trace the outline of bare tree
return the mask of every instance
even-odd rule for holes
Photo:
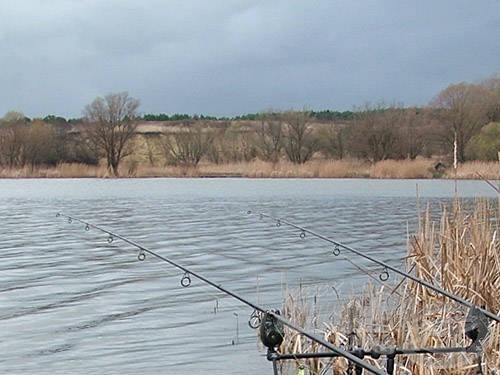
[[[18,167],[23,165],[23,155],[25,146],[25,142],[27,138],[28,128],[26,121],[26,118],[22,112],[12,111],[8,111],[0,121],[0,164],[8,166],[9,168]]]
[[[481,87],[485,88],[489,93],[487,105],[487,116],[489,121],[494,122],[500,122],[500,76],[495,76],[486,80],[481,83]]]
[[[283,146],[283,140],[284,136],[283,131],[283,124],[281,119],[273,113],[264,113],[259,116],[260,123],[257,132],[257,146],[260,157],[265,161],[270,161],[275,163],[279,160]]]
[[[400,127],[400,134],[399,141],[400,145],[401,157],[405,157],[413,160],[424,151],[424,139],[422,130],[422,124],[424,116],[422,111],[418,108],[405,108]]]
[[[0,164],[8,166],[10,168],[21,166],[22,161],[22,157],[27,131],[26,127],[23,125],[20,125],[7,128],[2,128],[0,131]]]
[[[351,137],[350,141],[352,152],[359,157],[365,158],[373,162],[379,161],[391,158],[397,159],[401,157],[400,141],[399,136],[400,132],[399,128],[403,119],[403,112],[401,108],[396,106],[386,107],[382,104],[375,107],[367,106],[363,110],[357,111],[353,128],[350,133]]]
[[[89,137],[99,150],[103,153],[106,158],[108,170],[116,176],[119,176],[119,165],[123,158],[131,154],[132,150],[128,146],[136,131],[137,125],[137,110],[139,106],[139,101],[129,96],[127,92],[106,95],[104,98],[100,97],[96,98],[93,102],[85,107],[84,112],[85,118],[89,125],[88,132]]]
[[[5,165],[11,168],[29,166],[32,170],[39,165],[53,165],[57,163],[59,150],[56,140],[56,133],[51,125],[44,122],[40,119],[29,120],[20,112],[10,111],[5,115],[1,121],[0,130],[0,165]]]
[[[339,125],[332,123],[323,125],[318,132],[319,138],[319,145],[320,149],[324,155],[329,158],[339,159],[343,159],[346,153],[345,147],[346,127],[345,125]]]
[[[258,152],[256,147],[255,134],[254,129],[250,130],[243,128],[239,131],[234,132],[236,136],[235,139],[237,147],[236,147],[233,160],[236,161],[248,161],[252,160],[257,157]]]
[[[488,117],[488,113],[490,109],[490,98],[491,92],[482,86],[470,84],[464,82],[452,85],[441,91],[437,97],[431,102],[431,106],[438,109],[437,113],[442,127],[441,132],[443,140],[450,150],[455,142],[457,147],[457,158],[460,163],[466,160],[465,149],[468,141],[475,135],[478,134],[481,128],[489,121]]]
[[[27,131],[22,158],[23,158],[22,164],[27,165],[33,170],[38,165],[55,165],[57,162],[57,149],[55,132],[52,125],[44,123],[42,120],[36,119],[30,123]]]
[[[22,112],[16,111],[11,110],[6,113],[2,119],[1,122],[7,124],[24,124],[29,121],[26,117]]]
[[[234,162],[249,161],[256,157],[257,153],[257,149],[255,139],[255,130],[246,122],[239,122],[224,124],[224,121],[217,129],[217,136],[215,140],[214,147],[216,144],[219,154],[220,162]],[[209,158],[213,160],[215,150],[211,150]]]
[[[214,139],[215,132],[210,129],[206,126],[189,123],[184,123],[179,131],[162,137],[161,143],[168,163],[185,167],[191,167],[196,166],[207,152]]]
[[[287,156],[290,161],[297,164],[302,164],[308,161],[318,149],[318,140],[312,133],[312,128],[309,122],[309,114],[305,111],[298,112],[294,111],[288,111],[283,114],[284,121],[286,124],[286,134],[284,148]]]
[[[155,145],[158,143],[153,141],[156,139],[148,134],[146,134],[142,137],[144,138],[144,143],[146,147],[147,155],[150,166],[155,166],[156,162],[156,157],[155,152],[156,150]]]
[[[222,121],[216,123],[214,127],[212,127],[213,134],[213,138],[208,148],[206,156],[209,161],[216,164],[220,164],[226,161],[226,150],[225,152],[226,144],[226,135],[231,133],[230,128],[230,121]]]

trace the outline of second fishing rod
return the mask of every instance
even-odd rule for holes
[[[364,361],[354,354],[348,351],[342,349],[313,334],[298,326],[281,315],[278,311],[270,310],[251,302],[242,296],[230,290],[202,275],[172,260],[153,251],[126,237],[85,220],[72,216],[57,212],[56,216],[66,218],[69,223],[77,222],[83,224],[86,231],[94,229],[106,234],[108,243],[112,243],[115,239],[119,239],[140,250],[136,258],[143,262],[148,254],[184,272],[184,274],[181,279],[181,286],[186,287],[191,286],[191,277],[194,277],[254,309],[253,318],[256,312],[262,315],[260,327],[260,337],[262,342],[268,349],[268,359],[273,361],[274,374],[277,374],[277,369],[275,351],[283,340],[283,333],[277,329],[276,322],[288,327],[292,330],[298,332],[304,336],[330,350],[334,353],[345,358],[358,366],[375,374],[382,375],[386,373],[380,369]]]
[[[299,230],[301,238],[305,238],[307,234],[334,245],[333,254],[337,256],[339,255],[342,249],[357,255],[383,267],[384,269],[380,277],[381,281],[386,281],[389,277],[388,270],[392,271],[423,286],[472,309],[475,309],[496,322],[500,322],[500,317],[492,312],[480,306],[474,304],[440,287],[419,278],[409,273],[392,266],[387,263],[370,256],[352,247],[330,238],[326,236],[282,218],[278,218],[265,213],[255,213],[252,211],[247,211],[247,214],[251,215],[253,214],[258,215],[261,219],[266,218],[275,222],[276,226],[279,227],[283,224],[296,229]]]

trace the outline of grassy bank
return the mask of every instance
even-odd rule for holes
[[[274,163],[257,160],[247,162],[220,164],[201,163],[195,167],[165,166],[153,166],[132,161],[125,161],[120,169],[120,175],[124,177],[237,177],[260,178],[396,178],[400,179],[423,178],[445,178],[476,179],[480,176],[489,179],[500,179],[500,162],[468,162],[459,165],[456,171],[452,168],[435,170],[435,161],[428,159],[404,160],[387,160],[374,163],[368,163],[357,160],[332,160],[316,159],[303,164],[295,164],[285,161]],[[83,164],[72,164],[64,163],[50,168],[44,168],[0,169],[0,177],[7,178],[103,178],[112,177],[105,166],[95,166]]]
[[[376,346],[406,348],[436,348],[467,347],[471,342],[464,334],[464,322],[469,309],[423,287],[415,282],[405,281],[399,284],[380,281],[375,274],[375,282],[367,285],[364,290],[343,302],[339,299],[331,314],[331,319],[325,323],[318,322],[319,304],[331,301],[320,301],[312,303],[309,295],[300,289],[286,298],[284,305],[284,313],[297,324],[321,332],[323,337],[335,345],[347,348],[351,332],[354,346],[369,350]],[[466,211],[458,201],[451,207],[444,207],[439,218],[432,218],[428,211],[419,217],[420,228],[409,243],[406,268],[416,276],[497,314],[500,310],[500,242],[498,236],[497,202],[478,201]],[[483,353],[481,357],[474,353],[400,355],[396,357],[396,374],[476,374],[480,365],[483,373],[498,374],[500,370],[500,325],[489,320],[489,334],[482,343]],[[333,359],[315,359],[290,361],[284,367],[285,373],[294,374],[299,366],[305,367],[308,374],[323,374],[333,370],[335,374],[347,373],[348,363],[344,358]],[[324,349],[287,329],[285,340],[281,350],[285,352],[316,352]],[[382,355],[381,359],[364,358],[371,364],[384,368],[386,358]]]

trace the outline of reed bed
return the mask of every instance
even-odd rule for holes
[[[493,162],[470,161],[472,162],[462,163],[458,165],[456,171],[452,168],[450,168],[445,172],[444,177],[452,179],[456,178],[463,179],[477,179],[479,175],[483,176],[485,178],[495,180],[500,180],[500,161],[496,162],[492,161]]]
[[[386,160],[378,162],[372,165],[370,169],[370,177],[375,178],[396,178],[405,179],[428,178],[433,178],[433,162],[428,159],[419,159],[421,158],[413,160]]]
[[[428,159],[418,158],[414,160],[386,160],[375,163],[370,163],[354,159],[335,160],[331,159],[314,159],[303,164],[296,164],[283,160],[273,163],[257,159],[249,161],[216,164],[203,161],[196,166],[177,166],[165,165],[128,158],[120,165],[120,177],[236,177],[259,178],[391,178],[398,179],[431,178],[438,177],[472,179],[485,178],[494,180],[500,178],[500,162],[470,162],[459,165],[457,171],[449,168],[443,172],[439,172],[434,169],[435,161]],[[97,166],[74,163],[62,163],[52,167],[18,168],[10,169],[6,168],[0,169],[0,178],[73,178],[84,177],[109,178],[114,177],[103,164]]]
[[[108,177],[108,172],[106,168],[102,166],[96,166],[84,164],[74,163],[61,163],[56,170],[58,171],[59,177],[77,178],[96,177]]]
[[[368,283],[362,292],[336,304],[329,320],[320,324],[318,317],[320,310],[315,303],[311,305],[309,297],[302,288],[286,297],[283,306],[284,314],[294,322],[322,334],[324,338],[333,344],[348,349],[350,338],[352,346],[369,350],[376,346],[395,346],[399,348],[448,347],[467,347],[471,342],[464,334],[464,325],[468,309],[411,281],[404,281],[397,285]],[[491,201],[481,200],[466,208],[458,200],[450,207],[443,207],[439,219],[432,218],[429,209],[422,215],[418,231],[409,243],[406,268],[415,275],[497,314],[500,310],[500,242],[496,209]],[[477,374],[480,367],[483,373],[500,374],[500,325],[490,320],[488,335],[482,343],[483,353],[481,357],[474,353],[396,355],[396,374]],[[338,358],[331,360],[322,359],[289,361],[281,364],[284,374],[295,374],[300,365],[305,368],[305,374],[347,374],[349,365],[345,359]],[[316,352],[324,349],[286,328],[285,340],[279,350],[285,352]],[[364,358],[372,364],[384,368],[386,360],[383,356],[379,359]]]
[[[232,163],[216,165],[212,164],[201,164],[198,169],[200,175],[219,175],[238,176],[252,178],[321,178],[368,177],[368,171],[369,167],[363,163],[358,161],[338,160],[314,160],[304,164],[296,164],[286,161],[280,161],[276,163],[266,162],[257,159],[249,162]]]

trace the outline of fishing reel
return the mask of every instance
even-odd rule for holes
[[[284,336],[284,330],[283,323],[276,318],[273,314],[280,315],[280,310],[271,310],[264,313],[261,321],[259,335],[260,333],[260,338],[263,344],[270,349],[273,349],[279,346],[283,342]]]
[[[488,333],[488,320],[486,316],[476,307],[471,307],[466,318],[464,329],[465,336],[472,341],[468,348],[468,351],[478,352],[482,350],[481,347],[481,341],[485,338]]]

